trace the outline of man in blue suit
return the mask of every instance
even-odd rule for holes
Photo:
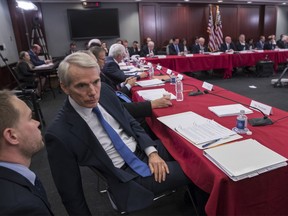
[[[100,69],[94,58],[85,53],[75,53],[66,57],[59,66],[58,73],[62,89],[69,96],[54,121],[47,130],[45,138],[50,166],[54,180],[66,209],[70,215],[91,215],[84,196],[79,166],[87,166],[98,170],[106,177],[112,197],[119,210],[129,212],[149,206],[152,202],[154,196],[165,191],[190,183],[177,162],[172,158],[161,144],[153,141],[144,131],[123,106],[115,94],[114,90],[104,83],[100,83]],[[110,125],[124,143],[142,163],[143,166],[148,166],[149,174],[144,177],[136,171],[125,158],[129,156],[121,156],[120,151],[116,150],[116,144],[106,130],[102,122],[104,117],[106,124]],[[99,117],[95,109],[102,113],[102,118]]]
[[[41,51],[41,47],[37,44],[33,44],[31,48],[28,52],[30,56],[30,60],[34,66],[37,66],[50,63],[52,61],[50,60],[40,60],[38,56],[39,55]]]
[[[8,91],[0,91],[0,175],[0,215],[28,215],[53,215],[48,202],[45,190],[35,174],[29,168],[31,161],[31,157],[41,149],[42,149],[44,145],[42,139],[41,132],[38,128],[39,126],[39,122],[32,119],[32,112],[24,102]]]

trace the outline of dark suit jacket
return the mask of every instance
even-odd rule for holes
[[[136,48],[135,50],[133,47],[128,47],[128,49],[130,57],[133,55],[140,55],[140,51]]]
[[[200,51],[200,45],[199,44],[194,46],[193,47],[192,53],[194,54],[198,54]],[[208,52],[209,51],[207,46],[204,46],[204,52]]]
[[[269,42],[266,42],[264,45],[264,50],[274,50],[276,47],[276,45]]]
[[[261,43],[259,40],[256,44],[256,48],[259,50],[263,50],[264,48],[265,43]]]
[[[25,215],[29,216],[34,215],[53,215],[52,210],[51,212],[50,206],[47,200],[41,196],[33,185],[24,177],[18,173],[14,171],[4,167],[0,166],[0,215],[21,215],[21,216]]]
[[[143,48],[140,53],[141,58],[142,57],[146,57],[149,53],[149,51],[148,46],[143,46]],[[154,55],[158,55],[158,53],[156,49],[154,47],[153,51]]]
[[[33,72],[30,68],[27,62],[23,61],[19,61],[21,62],[17,63],[16,69],[15,73],[16,72],[17,79],[22,82],[22,81],[27,82],[34,82],[36,77]]]
[[[113,57],[109,56],[106,59],[106,61],[102,71],[113,83],[114,86],[116,86],[125,81],[126,79],[127,78],[131,76],[132,75],[125,75],[123,71],[120,68],[118,64],[114,61]],[[140,79],[140,76],[136,75],[137,79]]]
[[[63,202],[69,214],[90,215],[90,212],[84,197],[79,166],[84,166],[93,167],[100,171],[108,180],[109,188],[117,204],[120,211],[131,211],[143,208],[152,204],[154,194],[132,180],[138,176],[121,169],[115,168],[112,162],[95,136],[89,127],[86,123],[70,104],[67,99],[65,103],[56,118],[47,130],[45,135],[46,147],[51,170],[56,185],[61,196]],[[139,124],[128,112],[117,98],[114,91],[104,83],[102,83],[100,99],[99,103],[116,119],[127,134],[134,137],[140,149],[144,149],[147,147],[155,144],[139,125]]]
[[[244,45],[242,45],[239,41],[236,43],[236,47],[237,51],[243,51],[244,49],[245,46],[245,50],[249,50],[249,46],[246,42],[244,47]]]
[[[169,55],[177,55],[177,54],[174,44],[172,43],[173,44],[169,44],[168,49],[169,47]],[[178,44],[179,52],[183,52],[184,51],[183,46],[180,45],[182,44]]]
[[[227,45],[226,43],[222,43],[220,47],[220,51],[222,52],[226,52],[224,51],[228,50]],[[233,42],[230,44],[230,49],[234,49],[232,50],[236,51],[236,48]]]
[[[30,56],[30,60],[34,66],[37,66],[45,64],[45,61],[44,60],[40,60],[38,56],[31,50],[28,51],[28,52]]]

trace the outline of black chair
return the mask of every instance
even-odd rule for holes
[[[118,207],[113,198],[113,194],[110,192],[106,177],[102,175],[102,173],[97,169],[93,167],[90,167],[91,170],[97,175],[98,179],[97,184],[98,192],[101,194],[107,194],[108,198],[113,209],[118,212],[122,215],[125,215],[129,213],[125,211],[119,211]],[[156,201],[160,199],[171,195],[176,192],[176,188],[172,190],[168,191],[161,194],[153,198],[153,201]],[[193,206],[193,208],[197,216],[199,215],[198,212],[194,199],[190,191],[188,186],[185,186],[185,190],[186,190],[191,201]],[[104,188],[101,188],[99,179],[100,180],[103,182],[104,186]]]

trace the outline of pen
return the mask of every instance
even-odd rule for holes
[[[221,139],[216,139],[214,140],[213,140],[201,146],[203,147],[201,148],[205,148],[215,143]]]

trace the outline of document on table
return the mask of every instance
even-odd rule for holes
[[[213,120],[208,119],[197,114],[193,112],[189,111],[189,112],[180,113],[172,115],[160,117],[157,119],[176,132],[190,142],[199,148],[203,149],[209,146],[210,147],[232,141],[242,138],[242,136],[231,130],[221,125]],[[209,144],[206,146],[204,145]]]
[[[51,63],[39,65],[40,66],[35,66],[34,69],[35,70],[49,69],[53,67],[54,65],[52,62]]]
[[[168,92],[163,88],[159,88],[157,89],[141,90],[137,91],[138,95],[142,97],[143,99],[148,100],[153,100],[158,99],[162,97],[164,96],[162,95],[166,93],[171,94],[171,99],[176,99],[176,96],[173,94],[169,92]]]
[[[270,171],[287,165],[287,159],[279,154],[264,146],[257,141],[253,139],[248,139],[236,142],[204,150],[203,154],[229,177],[234,181],[243,180],[241,179],[250,178],[256,176],[262,173]]]
[[[164,85],[164,82],[158,79],[151,79],[149,80],[137,81],[136,84],[142,87],[150,87],[155,86]]]
[[[245,112],[245,114],[249,114],[253,113],[253,111],[240,104],[230,104],[230,105],[212,106],[208,107],[208,109],[214,113],[219,117],[231,116],[238,115],[240,112],[240,110],[244,110]]]

